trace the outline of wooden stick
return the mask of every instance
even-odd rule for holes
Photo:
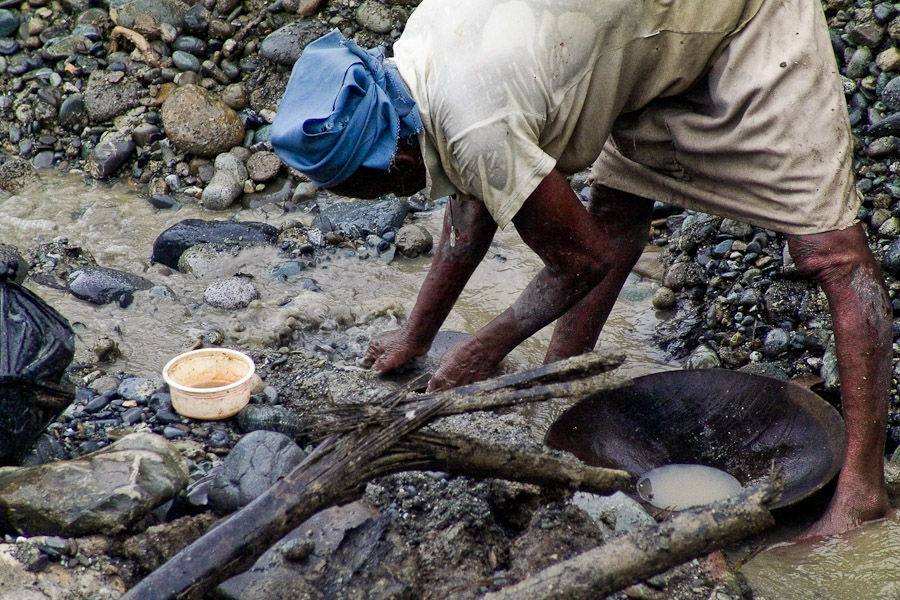
[[[734,498],[716,503],[707,509],[696,509],[683,512],[649,529],[617,538],[572,559],[558,563],[512,586],[482,596],[480,600],[590,600],[603,597],[692,559],[728,545],[774,525],[774,519],[765,505],[774,499],[776,487],[771,484],[752,487]]]
[[[625,471],[588,466],[573,457],[539,447],[528,450],[521,450],[509,445],[498,444],[463,435],[417,432],[407,436],[389,452],[369,464],[370,479],[392,473],[411,470],[443,471],[453,475],[481,478],[496,478],[548,487],[572,489],[600,494],[608,494],[631,487],[634,478]]]

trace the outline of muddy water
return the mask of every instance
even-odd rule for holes
[[[799,544],[779,546],[762,552],[741,568],[756,596],[770,600],[843,600],[856,599],[879,600],[900,600],[900,516],[896,513],[887,519],[868,523],[843,535],[823,540],[813,544]]]
[[[742,486],[732,475],[712,467],[694,464],[670,464],[653,469],[642,476],[637,483],[637,489],[641,498],[658,508],[679,511],[694,507],[706,505],[729,497],[739,492]]]
[[[311,223],[313,215],[297,212],[286,214],[274,204],[253,210],[213,212],[188,204],[177,210],[157,210],[147,203],[145,191],[125,184],[87,184],[79,175],[43,172],[40,181],[11,196],[0,196],[0,240],[24,251],[61,237],[93,254],[99,265],[137,274],[174,291],[174,299],[148,292],[138,292],[133,303],[125,310],[117,305],[96,306],[49,287],[27,284],[73,323],[77,336],[77,361],[90,358],[91,348],[104,336],[115,340],[122,355],[105,369],[155,377],[169,359],[193,345],[198,338],[214,329],[224,336],[223,345],[253,348],[280,344],[276,336],[287,325],[310,336],[348,326],[359,327],[358,344],[363,345],[373,329],[390,327],[398,316],[409,312],[431,259],[399,259],[389,264],[377,259],[363,260],[338,253],[328,262],[282,283],[268,277],[272,268],[284,260],[275,249],[253,249],[228,258],[199,276],[183,274],[149,262],[153,244],[160,232],[183,219],[194,218],[266,222],[279,227],[292,222]],[[512,302],[541,264],[511,228],[497,235],[495,242],[444,327],[468,333],[475,330]],[[633,275],[600,343],[605,347],[623,350],[631,357],[625,375],[636,375],[664,368],[665,358],[650,339],[658,318],[649,301],[656,283]],[[203,305],[203,292],[209,284],[238,272],[252,275],[262,298],[243,311],[229,312]],[[551,332],[545,329],[507,358],[507,365],[514,368],[539,365]],[[420,219],[437,237],[442,212],[437,210]],[[322,292],[303,291],[300,284],[307,276],[316,279]],[[374,315],[389,315],[376,321]]]

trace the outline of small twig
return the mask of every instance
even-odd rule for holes
[[[146,38],[137,32],[122,26],[115,26],[110,35],[110,53],[118,51],[118,41],[121,36],[131,41],[141,52],[144,56],[147,63],[154,67],[159,67],[161,63],[159,54],[152,48]]]

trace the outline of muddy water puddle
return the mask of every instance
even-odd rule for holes
[[[889,518],[865,524],[845,534],[812,543],[782,545],[765,550],[748,561],[741,569],[757,597],[769,600],[900,600],[900,516],[895,513]]]
[[[278,206],[211,212],[189,203],[176,210],[157,210],[147,202],[144,190],[124,184],[87,183],[78,175],[44,171],[38,181],[14,195],[0,195],[0,241],[26,251],[61,237],[91,253],[100,266],[133,273],[174,291],[174,298],[142,290],[127,309],[114,304],[98,306],[78,299],[65,292],[28,282],[28,286],[69,319],[77,332],[77,360],[90,360],[92,349],[103,336],[114,340],[122,354],[105,369],[155,377],[167,361],[213,331],[222,334],[222,345],[252,349],[280,345],[276,334],[287,324],[313,338],[344,327],[356,327],[351,343],[363,347],[375,329],[396,326],[393,316],[409,313],[431,258],[397,259],[388,264],[379,259],[362,260],[338,251],[327,262],[282,282],[272,279],[268,273],[286,258],[273,248],[250,249],[226,258],[199,276],[183,274],[150,262],[153,244],[159,234],[181,220],[192,218],[265,222],[278,227],[298,221],[308,225],[314,216],[301,212],[286,213]],[[497,235],[494,243],[445,324],[445,329],[471,333],[508,306],[540,268],[540,260],[520,241],[512,226]],[[623,351],[629,356],[629,364],[619,374],[633,376],[666,368],[664,354],[651,342],[658,315],[649,302],[656,283],[632,275],[601,339],[601,347]],[[230,312],[208,306],[201,301],[207,285],[237,273],[252,275],[261,299],[244,310]],[[507,358],[507,368],[539,366],[552,330],[548,327],[516,350]],[[443,212],[419,213],[419,220],[437,237]],[[301,286],[305,278],[314,278],[321,291],[309,291]],[[327,353],[328,343],[318,344]]]

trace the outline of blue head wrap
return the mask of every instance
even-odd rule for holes
[[[271,141],[276,152],[284,162],[307,176],[319,186],[328,187],[339,185],[361,166],[388,171],[395,155],[399,136],[413,136],[423,128],[415,105],[393,65],[385,64],[383,49],[365,51],[335,30],[307,45],[294,66],[273,125]]]

